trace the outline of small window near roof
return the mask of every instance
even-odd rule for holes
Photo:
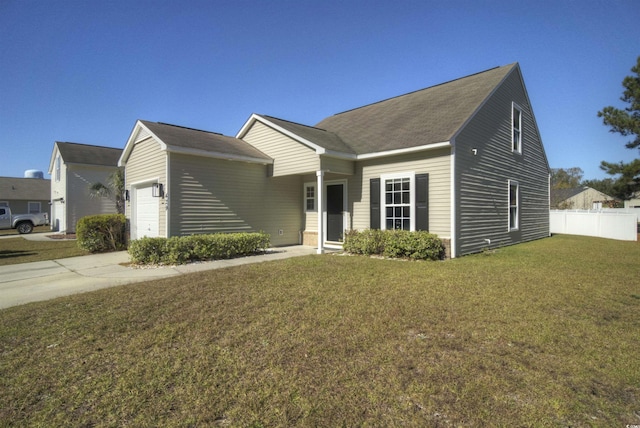
[[[58,182],[60,181],[61,175],[60,171],[61,169],[61,160],[60,155],[58,155],[56,156],[55,165],[55,181]]]
[[[522,112],[520,108],[514,103],[512,105],[512,151],[518,153],[522,153]]]

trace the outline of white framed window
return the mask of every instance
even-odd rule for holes
[[[58,182],[60,181],[61,175],[60,168],[61,170],[61,158],[59,154],[56,156],[55,165],[55,181]]]
[[[509,206],[509,222],[508,227],[510,231],[519,230],[519,209],[520,205],[519,184],[517,181],[509,180],[508,200]]]
[[[521,154],[522,152],[522,111],[520,107],[516,104],[512,102],[512,151]]]
[[[28,213],[31,214],[36,214],[41,212],[41,203],[39,202],[35,202],[29,201],[28,204]]]
[[[304,196],[305,212],[313,212],[317,210],[316,197],[316,190],[315,192],[316,185],[313,183],[305,183],[304,188]]]
[[[415,231],[415,173],[402,173],[404,174],[385,175],[381,176],[382,186],[381,184],[382,217],[382,229],[389,230],[397,229]]]

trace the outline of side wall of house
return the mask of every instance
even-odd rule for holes
[[[302,182],[299,176],[279,177],[267,177],[268,166],[257,164],[171,153],[170,158],[170,168],[171,186],[168,194],[171,217],[170,230],[171,235],[178,236],[206,233],[248,232],[263,231],[270,234],[272,246],[299,244],[302,216]]]
[[[515,69],[455,139],[456,202],[457,245],[458,255],[478,252],[487,247],[502,246],[545,237],[549,235],[548,166],[541,140],[536,127],[532,109],[529,104],[519,71]],[[519,229],[514,231],[509,231],[509,179],[519,184]],[[513,153],[512,148],[512,101],[522,109],[522,153]]]
[[[125,172],[126,189],[132,192],[132,186],[136,186],[144,183],[152,182],[167,183],[166,164],[166,152],[161,150],[160,143],[151,137],[145,137],[144,139],[136,143],[131,152],[127,161]],[[158,232],[160,237],[167,237],[167,232],[166,228],[167,220],[166,212],[167,206],[167,199],[162,197],[159,203],[159,223]],[[131,202],[127,202],[125,213],[128,219],[131,219],[132,214]]]
[[[55,160],[59,154],[56,146],[53,153],[54,161],[54,167],[51,173],[51,215],[50,219],[51,229],[55,231],[63,232],[67,230],[66,214],[65,213],[66,209],[67,189],[66,185],[67,175],[67,168],[61,158],[60,161],[60,174],[58,178],[56,171],[56,162]]]
[[[71,165],[67,165],[66,172],[67,197],[65,199],[65,209],[67,220],[67,231],[75,231],[76,224],[82,217],[91,215],[104,214],[112,214],[117,212],[114,200],[104,197],[90,197],[90,186],[95,183],[101,183],[106,184],[109,176],[117,168],[113,167],[107,167],[83,165]]]
[[[305,173],[320,170],[320,161],[315,151],[258,121],[256,121],[242,139],[252,145],[275,160],[272,169],[273,177]]]

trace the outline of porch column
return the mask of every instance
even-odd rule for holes
[[[317,222],[318,220],[317,228],[318,234],[317,239],[318,243],[317,254],[323,254],[324,248],[324,229],[323,227],[324,223],[323,219],[325,210],[323,201],[324,175],[324,171],[319,169],[316,173],[317,177]]]

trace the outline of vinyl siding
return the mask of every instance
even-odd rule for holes
[[[273,129],[260,122],[256,121],[242,139],[252,145],[270,157],[274,159],[272,174],[274,177],[281,176],[306,173],[319,170],[320,164],[319,156],[312,149]]]
[[[271,234],[271,242],[273,246],[297,244],[302,226],[302,182],[300,177],[267,177],[267,166],[262,165],[171,153],[171,186],[169,193],[171,212],[171,235],[178,236],[205,233],[249,232],[262,231]]]
[[[161,150],[160,143],[151,138],[137,142],[131,152],[126,165],[126,189],[131,190],[132,186],[135,186],[140,183],[153,181],[157,180],[167,186],[166,161],[166,152]],[[166,222],[166,218],[167,200],[164,198],[160,200],[159,209],[159,236],[167,237]],[[131,209],[131,202],[126,203],[126,212],[127,218],[131,219],[132,214]]]
[[[529,103],[517,68],[505,80],[455,139],[456,202],[457,246],[457,256],[480,251],[488,245],[485,239],[490,239],[492,248],[545,237],[549,235],[548,192],[548,164]],[[520,190],[520,202],[519,231],[508,231],[508,180],[518,181]],[[522,155],[511,151],[511,117],[512,101],[522,109]],[[474,156],[473,149],[478,150]]]
[[[371,178],[378,178],[384,174],[393,174],[403,172],[412,172],[416,174],[429,173],[429,231],[443,238],[450,238],[451,234],[450,222],[451,198],[450,183],[451,185],[450,149],[446,148],[433,151],[428,151],[372,160],[356,162],[356,172],[354,177],[349,177],[348,189],[349,195],[349,211],[351,215],[351,223],[348,228],[362,230],[370,227],[370,194],[369,184]]]
[[[116,168],[94,166],[68,165],[66,169],[66,174],[67,196],[65,200],[66,226],[66,231],[75,231],[76,224],[83,217],[91,215],[106,214],[112,214],[117,213],[115,203],[112,199],[104,197],[91,197],[89,187],[94,183],[98,183],[107,184],[109,176]]]
[[[355,171],[355,162],[350,160],[341,159],[325,156],[321,156],[321,169],[328,172],[337,173],[342,174],[353,175]]]

